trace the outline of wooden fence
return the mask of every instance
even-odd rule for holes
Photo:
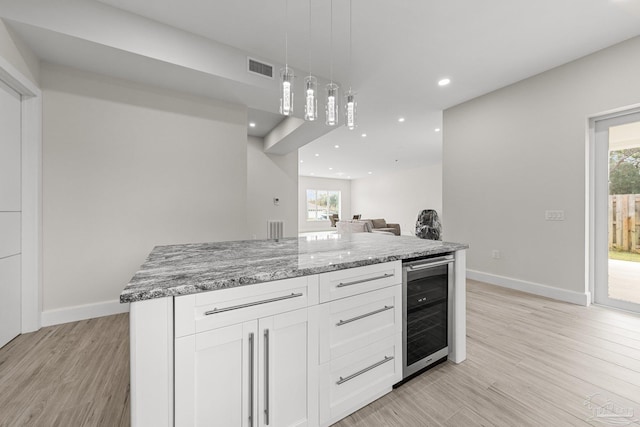
[[[609,249],[640,253],[640,194],[631,194],[627,195],[613,195],[609,196]]]

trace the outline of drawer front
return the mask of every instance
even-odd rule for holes
[[[309,300],[308,277],[300,277],[233,288],[175,297],[175,336],[180,337],[206,331],[255,319],[307,307]]]
[[[319,332],[320,346],[320,363],[324,363],[342,356],[368,345],[372,342],[388,336],[402,332],[402,289],[400,284],[390,287],[322,304],[320,308],[320,328]]]
[[[394,262],[375,264],[367,266],[335,271],[319,275],[320,301],[321,303],[347,297],[402,283],[401,261],[394,261]]]
[[[402,380],[402,367],[401,334],[397,334],[375,342],[370,345],[359,350],[320,366],[320,409],[321,425],[327,425],[336,421],[368,404],[382,395],[391,390],[392,385]]]

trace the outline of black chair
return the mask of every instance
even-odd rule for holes
[[[434,210],[422,210],[418,216],[415,229],[415,235],[420,238],[434,240],[441,240],[441,224],[437,212]]]

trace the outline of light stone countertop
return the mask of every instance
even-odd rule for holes
[[[168,296],[184,295],[314,274],[398,260],[416,258],[467,249],[468,245],[464,244],[427,240],[409,236],[395,236],[378,233],[355,233],[351,234],[329,234],[319,237],[315,236],[274,240],[252,240],[158,246],[153,249],[140,269],[120,294],[121,304]]]

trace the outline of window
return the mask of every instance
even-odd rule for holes
[[[307,189],[306,192],[307,214],[307,221],[327,221],[330,215],[335,214],[340,215],[340,191]]]

